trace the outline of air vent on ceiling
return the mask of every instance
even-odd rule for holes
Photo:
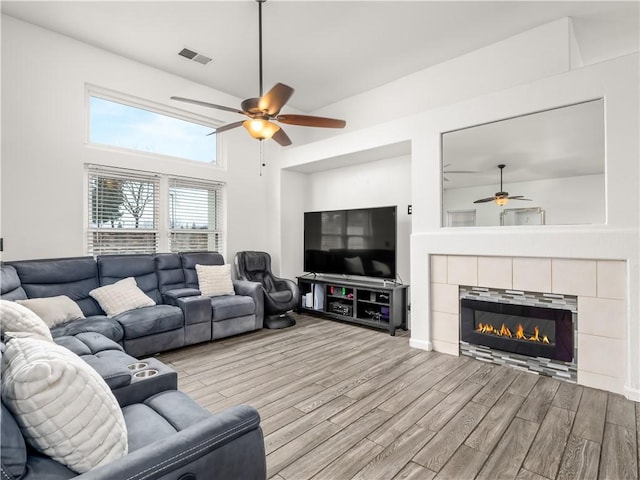
[[[205,65],[211,61],[212,59],[206,56],[194,51],[187,48],[183,48],[178,54],[183,57],[201,64]]]

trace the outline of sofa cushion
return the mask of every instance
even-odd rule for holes
[[[22,287],[20,279],[14,267],[10,265],[2,264],[0,266],[0,298],[7,300],[27,299],[26,293]]]
[[[102,309],[106,312],[108,317],[113,317],[127,311],[143,307],[155,305],[157,303],[146,295],[137,285],[135,278],[128,277],[110,285],[106,285],[90,291],[89,294],[98,301]]]
[[[102,335],[115,342],[121,342],[124,336],[124,331],[122,327],[117,321],[103,315],[98,315],[61,324],[51,329],[51,335],[55,338],[62,336],[75,335],[87,332],[94,332]]]
[[[10,263],[16,270],[21,282],[21,286],[26,293],[28,298],[35,298],[50,297],[60,295],[67,295],[79,305],[85,316],[104,314],[97,302],[89,296],[89,291],[99,286],[98,279],[98,270],[96,262],[93,257],[85,257],[18,261]]]
[[[27,451],[23,436],[11,413],[7,409],[4,404],[1,404],[0,424],[1,456],[3,474],[1,478],[5,478],[4,471],[15,478],[21,478],[25,472],[27,459]]]
[[[102,255],[97,257],[97,261],[100,283],[101,286],[110,285],[128,277],[134,277],[136,282],[137,287],[156,303],[161,303],[162,299],[159,288],[154,255],[144,254],[123,254],[121,255]]]
[[[31,310],[14,302],[7,300],[0,300],[0,332],[4,336],[5,332],[25,332],[35,334],[52,341],[52,336],[50,331],[46,324]]]
[[[156,306],[146,307],[129,311],[113,317],[113,319],[118,321],[122,326],[124,330],[124,339],[132,339],[169,331],[178,329],[183,327],[184,323],[183,315],[181,309],[178,307],[166,305],[154,305]]]
[[[134,451],[149,444],[149,439],[160,440],[199,422],[205,421],[211,417],[211,413],[199,405],[187,395],[180,391],[173,390],[159,393],[149,398],[142,404],[135,404],[127,406],[122,409],[127,426],[129,438],[130,451]]]
[[[95,467],[118,459],[127,454],[127,442],[126,427],[122,413],[114,396],[105,382],[96,371],[69,350],[36,336],[28,338],[13,338],[8,343],[3,357],[2,400],[14,416],[26,441],[37,450],[79,473],[85,472]]]
[[[159,253],[154,255],[155,264],[155,268],[157,276],[160,293],[164,295],[167,291],[172,290],[181,289],[186,287],[184,272],[182,266],[182,262],[179,254],[175,253]]]
[[[199,289],[202,295],[207,296],[235,295],[233,284],[231,278],[231,274],[230,265],[202,265],[198,264],[195,266],[198,279]]]
[[[252,298],[248,296],[243,296],[238,295],[234,296],[220,296],[211,298],[212,312],[212,321],[219,321],[242,316],[255,314],[255,304]]]
[[[17,303],[28,308],[38,315],[45,323],[50,328],[68,321],[85,318],[84,314],[77,304],[66,295],[59,295],[61,296],[28,299],[24,300],[16,300]]]

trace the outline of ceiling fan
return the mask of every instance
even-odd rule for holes
[[[445,176],[448,174],[464,174],[477,173],[476,171],[460,170],[446,170],[448,166],[449,167],[453,165],[451,164],[447,164],[443,165],[443,180],[448,183],[449,179]]]
[[[267,0],[255,0],[258,4],[259,42],[259,97],[245,99],[241,104],[240,109],[233,108],[197,100],[174,96],[170,99],[217,109],[241,114],[247,116],[248,120],[234,122],[219,127],[211,134],[223,132],[243,125],[252,137],[261,140],[272,138],[283,147],[293,143],[281,127],[273,121],[292,125],[331,128],[344,128],[347,123],[343,120],[315,116],[292,114],[280,114],[280,110],[287,102],[294,92],[293,88],[282,83],[278,83],[263,96],[262,34],[262,4]]]
[[[509,196],[508,192],[503,191],[503,169],[507,165],[501,164],[497,166],[500,170],[500,191],[495,193],[494,197],[489,197],[477,200],[472,203],[484,203],[488,202],[493,201],[499,206],[503,206],[507,204],[509,200],[513,200],[532,201],[531,199],[527,199],[520,195],[518,196]]]

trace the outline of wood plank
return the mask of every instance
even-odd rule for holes
[[[434,390],[429,390],[421,397],[416,400],[401,412],[395,415],[377,429],[367,436],[368,438],[385,447],[389,445],[399,436],[411,427],[429,411],[446,397],[444,393]]]
[[[265,419],[261,419],[261,427],[263,431],[263,435],[267,436],[294,421],[304,416],[304,414],[297,409],[293,408],[287,408]]]
[[[437,475],[435,478],[438,480],[448,480],[473,479],[479,472],[489,455],[462,444],[460,447]]]
[[[577,411],[584,388],[575,384],[566,382],[562,382],[559,387],[553,400],[552,405],[556,407],[561,408],[575,412]]]
[[[538,424],[515,417],[503,437],[487,460],[484,466],[476,478],[478,480],[513,479],[517,476],[523,461],[526,455],[538,429]]]
[[[269,453],[277,449],[290,442],[308,430],[318,423],[327,420],[336,413],[346,408],[355,401],[347,397],[341,396],[326,404],[312,413],[303,416],[287,424],[283,427],[268,435],[264,439],[266,452]]]
[[[408,462],[405,466],[392,480],[431,480],[435,477],[436,473],[421,466],[413,462]]]
[[[555,478],[561,461],[564,448],[570,433],[575,413],[558,407],[551,406],[540,427],[523,465],[525,469],[548,478]]]
[[[636,424],[635,407],[633,402],[619,395],[608,393],[608,399],[606,421],[607,422],[616,424],[628,429],[631,433],[636,431]]]
[[[467,379],[467,381],[479,384],[485,386],[492,377],[494,372],[498,367],[498,365],[477,361],[481,365],[479,369]]]
[[[518,474],[516,478],[516,480],[549,480],[545,478],[547,477],[543,477],[535,473],[529,471],[523,468],[522,468]],[[587,479],[583,477],[582,480],[587,480]]]
[[[535,385],[531,392],[522,405],[517,417],[537,423],[541,423],[547,412],[560,385],[560,381],[547,377],[541,377]]]
[[[476,450],[489,454],[501,438],[524,401],[524,397],[506,392],[505,392],[495,405],[489,411],[483,420],[465,442],[466,445]]]
[[[333,480],[341,478],[351,478],[373,458],[382,451],[384,447],[376,443],[365,438],[348,450],[325,468],[312,477],[312,480]]]
[[[372,431],[387,420],[391,415],[380,410],[374,410],[352,424],[345,428],[313,450],[304,455],[278,473],[287,480],[302,480],[310,478],[328,465],[336,458],[352,447],[364,438]]]
[[[266,455],[267,469],[267,477],[271,476],[277,473],[304,454],[310,451],[341,430],[339,426],[327,421],[323,421],[305,432],[285,446]]]
[[[510,368],[502,366],[495,370],[494,371],[494,375],[480,391],[476,394],[472,400],[474,402],[491,408],[502,395],[517,376],[518,372]]]
[[[598,471],[601,448],[600,444],[585,439],[572,434],[570,436],[558,471],[557,480],[592,479],[596,479],[598,475]]]
[[[437,472],[444,466],[477,425],[478,425],[489,409],[485,406],[469,402],[453,419],[442,428],[428,444],[413,457],[413,461],[430,469]]]
[[[638,467],[636,435],[623,426],[607,422],[605,428],[599,470],[599,478],[608,479],[619,479],[632,480],[638,478]]]
[[[457,388],[424,416],[424,417],[417,422],[418,425],[428,428],[433,431],[438,431],[461,410],[482,387],[481,385],[474,383],[464,383]]]
[[[590,388],[585,388],[583,392],[574,423],[572,434],[599,444],[602,443],[606,413],[607,399],[608,397],[606,392]]]
[[[433,388],[447,394],[450,393],[462,383],[479,370],[482,365],[479,361],[470,361],[450,373],[434,386]]]
[[[527,372],[519,372],[517,376],[508,388],[509,392],[520,396],[527,397],[538,381],[541,377],[539,375]]]
[[[428,375],[424,376],[394,395],[378,406],[379,409],[396,414],[400,413],[417,399],[424,395],[432,386],[444,377],[444,374],[432,373]]]
[[[427,429],[420,427],[414,425],[380,453],[355,475],[352,480],[363,480],[371,478],[391,478],[401,471],[407,463],[435,434],[435,433]]]

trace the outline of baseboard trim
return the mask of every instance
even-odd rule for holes
[[[432,343],[428,341],[424,341],[411,338],[409,341],[409,345],[410,347],[424,350],[428,351],[432,351],[433,347]]]
[[[630,400],[637,402],[640,402],[640,389],[630,388],[632,387],[625,386],[624,389],[625,393],[625,397]]]

